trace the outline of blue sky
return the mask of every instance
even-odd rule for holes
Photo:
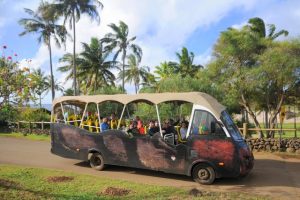
[[[142,47],[143,51],[143,56],[142,65],[147,65],[152,69],[161,62],[167,60],[176,60],[175,54],[184,46],[195,53],[195,63],[204,65],[210,61],[213,46],[219,36],[220,32],[225,30],[229,27],[240,27],[246,24],[247,20],[252,17],[261,17],[268,24],[272,23],[276,25],[278,29],[287,29],[290,33],[289,37],[297,37],[300,33],[300,0],[201,0],[197,1],[189,0],[113,0],[102,0],[104,8],[101,12],[101,21],[100,25],[91,22],[87,17],[83,17],[77,24],[77,52],[81,50],[81,42],[88,42],[92,36],[101,37],[105,34],[110,31],[107,24],[116,23],[121,20],[128,24],[130,32],[130,36],[137,36],[136,43]],[[34,9],[38,6],[39,0],[0,0],[0,46],[7,45],[6,55],[19,54],[15,58],[20,62],[22,67],[26,66],[32,68],[36,68],[41,67],[44,72],[49,74],[49,61],[47,48],[42,44],[38,44],[36,35],[28,35],[21,37],[17,36],[23,30],[18,24],[19,19],[27,16],[23,10],[24,7]],[[66,52],[72,52],[72,40],[67,40],[66,49],[53,48],[55,78],[64,84],[65,89],[71,86],[71,82],[65,82],[65,74],[55,71],[61,64],[56,61]],[[51,103],[51,95],[49,93],[43,100],[44,103]],[[134,91],[133,86],[127,84],[126,88],[131,94]],[[26,62],[30,59],[31,63]]]

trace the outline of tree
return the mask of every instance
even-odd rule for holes
[[[99,87],[103,86],[107,86],[111,85],[114,86],[115,77],[111,70],[115,68],[116,62],[107,60],[109,56],[109,52],[105,51],[102,43],[96,38],[91,38],[90,44],[82,43],[83,50],[80,54],[79,64],[80,72],[79,76],[83,78],[86,82],[86,87],[91,89],[94,94]]]
[[[252,33],[263,39],[271,40],[272,41],[279,37],[283,35],[286,36],[288,35],[288,31],[287,31],[283,29],[276,33],[275,30],[276,30],[276,26],[273,24],[268,24],[267,26],[263,20],[263,19],[256,17],[248,20],[248,25],[247,25]],[[267,105],[265,104],[260,104],[260,105],[265,111],[265,126],[266,128],[270,128],[270,125],[268,120],[269,110]],[[271,88],[269,88],[269,85],[266,85],[263,96],[266,97],[266,102],[268,105],[270,95],[271,93]],[[259,46],[257,50],[264,50],[265,46],[263,45],[261,46]],[[266,132],[269,134],[269,131]],[[267,30],[268,27],[268,32]]]
[[[268,107],[271,114],[269,121],[272,125],[278,114],[281,105],[285,98],[286,92],[290,85],[295,83],[295,69],[299,66],[298,53],[300,52],[296,47],[299,43],[294,41],[295,45],[292,45],[292,42],[275,42],[269,38],[259,37],[250,30],[248,26],[245,26],[239,30],[230,28],[226,31],[222,32],[220,37],[214,48],[214,61],[208,65],[208,70],[211,71],[210,78],[224,90],[226,95],[234,96],[238,99],[240,104],[247,112],[253,120],[257,128],[260,128],[260,124],[257,119],[256,115],[256,111],[261,110],[263,105]],[[263,133],[259,131],[260,137],[264,137]]]
[[[18,63],[12,60],[11,56],[7,57],[1,57],[0,60],[0,100],[1,98],[0,105],[0,110],[5,107],[10,107],[10,105],[17,104],[21,104],[26,101],[30,100],[34,100],[34,98],[31,92],[31,81],[29,77],[28,69],[26,67],[22,70],[19,69]]]
[[[179,62],[175,68],[177,72],[178,73],[182,75],[184,77],[189,76],[194,77],[201,68],[203,68],[203,66],[199,65],[195,65],[193,64],[194,58],[194,54],[193,52],[189,52],[187,48],[185,47],[183,47],[181,51],[181,55],[179,52],[176,52],[176,55],[179,61]]]
[[[160,77],[157,77],[161,80],[165,79],[176,73],[176,67],[175,69],[176,64],[171,62],[163,61],[165,62],[160,63],[160,65],[155,67],[155,69],[154,73],[158,75]]]
[[[63,92],[63,96],[73,96],[74,94],[74,92],[72,88],[69,88]]]
[[[115,61],[118,57],[121,52],[122,56],[122,59],[121,57],[122,63],[122,74],[123,72],[122,79],[122,84],[123,92],[125,92],[125,61],[128,51],[131,50],[133,54],[137,57],[139,63],[141,61],[142,53],[142,49],[137,45],[132,43],[136,38],[135,36],[129,39],[128,37],[129,31],[127,24],[126,25],[123,21],[119,21],[119,26],[113,23],[109,25],[108,25],[112,30],[114,32],[106,34],[106,36],[101,40],[104,42],[109,44],[106,49],[108,51],[116,50],[113,61],[114,60]]]
[[[257,119],[253,103],[256,99],[257,94],[256,90],[257,86],[255,81],[256,77],[254,77],[252,71],[258,67],[257,57],[261,51],[257,49],[264,44],[262,40],[251,33],[247,27],[244,27],[239,30],[231,28],[226,31],[222,32],[217,42],[214,47],[214,60],[208,66],[208,70],[211,71],[210,78],[212,80],[227,94],[238,99],[240,104],[252,118],[257,128],[261,128]]]
[[[279,42],[274,42],[270,43],[268,47],[263,54],[260,55],[258,59],[260,64],[260,68],[256,71],[255,75],[258,77],[257,82],[262,88],[261,93],[268,96],[267,101],[264,101],[264,107],[266,107],[270,113],[269,119],[267,119],[270,126],[270,128],[274,128],[277,122],[276,120],[279,113],[281,107],[295,89],[295,87],[298,83],[300,79],[299,71],[300,69],[300,39],[296,40]],[[268,132],[268,137],[274,137],[274,132]],[[267,90],[264,88],[268,88],[268,93],[263,93]]]
[[[97,10],[97,7],[103,8],[103,6],[101,2],[97,0],[56,0],[54,4],[52,5],[55,9],[58,15],[64,17],[64,25],[68,19],[69,21],[69,25],[70,29],[73,29],[73,64],[74,92],[74,96],[78,95],[77,94],[77,88],[76,90],[77,85],[76,76],[77,76],[76,71],[76,29],[75,24],[80,20],[81,14],[85,14],[89,16],[92,20],[96,20],[99,24],[100,22],[100,18],[99,14]]]
[[[25,12],[33,18],[24,18],[19,20],[19,24],[23,26],[25,30],[19,35],[22,36],[29,33],[34,33],[39,34],[38,39],[38,43],[42,42],[47,45],[49,51],[51,80],[51,84],[52,100],[55,98],[54,79],[53,75],[52,58],[51,42],[51,38],[53,38],[57,46],[60,47],[61,43],[65,43],[67,32],[64,26],[55,24],[58,19],[54,14],[54,11],[48,3],[41,2],[38,8],[35,12],[29,9],[25,8]]]
[[[142,79],[143,83],[147,83],[148,81],[150,71],[149,67],[145,66],[140,67],[139,65],[140,63],[136,57],[136,56],[132,54],[128,56],[128,64],[125,68],[125,73],[120,73],[119,76],[122,80],[123,78],[123,74],[125,77],[125,82],[132,83],[134,83],[135,89],[135,93],[137,94],[139,90],[141,82]]]
[[[51,79],[50,77],[50,83],[48,79],[49,79],[47,75],[46,77],[45,74],[41,71],[40,67],[39,69],[34,70],[30,75],[32,81],[35,86],[32,88],[35,95],[36,93],[39,97],[39,107],[42,108],[41,99],[42,99],[42,95],[44,92],[48,92],[48,91],[51,87]]]
[[[263,20],[263,19],[256,17],[248,20],[248,26],[252,32],[256,34],[261,38],[266,38],[272,40],[276,39],[277,38],[282,35],[286,36],[288,35],[288,31],[283,29],[276,33],[275,34],[276,26],[273,24],[268,24],[267,26]],[[266,31],[267,27],[268,25],[268,32]]]

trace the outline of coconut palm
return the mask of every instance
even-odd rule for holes
[[[132,54],[128,56],[128,64],[125,68],[124,74],[123,72],[120,72],[119,74],[119,78],[122,79],[123,79],[123,75],[125,76],[124,78],[125,82],[132,83],[134,84],[135,88],[135,93],[138,93],[140,85],[141,84],[143,83],[144,84],[148,82],[150,71],[149,67],[145,66],[140,67],[139,65],[140,63],[136,57],[136,56]]]
[[[197,71],[204,67],[200,65],[195,65],[193,64],[194,58],[194,54],[193,52],[189,52],[187,48],[185,47],[183,47],[181,51],[181,53],[177,52],[176,51],[176,55],[179,61],[179,63],[175,68],[177,71],[177,73],[180,73],[182,77],[190,76],[193,77],[197,74]]]
[[[61,43],[65,43],[67,32],[64,26],[56,24],[57,18],[53,13],[55,12],[51,8],[48,3],[41,1],[41,2],[38,8],[35,12],[30,9],[25,8],[25,12],[31,16],[31,18],[24,18],[19,20],[19,24],[23,26],[25,30],[19,35],[22,36],[29,33],[34,33],[39,34],[38,41],[39,43],[42,42],[47,45],[49,51],[51,80],[52,101],[55,97],[55,93],[54,82],[52,62],[51,37],[59,48]]]
[[[55,91],[63,92],[64,90],[63,84],[56,79],[54,79],[54,87]],[[49,84],[51,80],[51,76],[48,76],[47,79],[47,80]]]
[[[103,8],[103,6],[101,2],[97,0],[56,0],[54,4],[53,5],[58,15],[64,17],[64,25],[68,20],[70,29],[73,29],[73,67],[74,89],[74,93],[75,97],[77,93],[76,68],[76,29],[75,24],[79,21],[82,14],[86,14],[88,16],[93,20],[96,20],[99,24],[100,22],[100,17],[98,12],[97,7]]]
[[[165,61],[161,63],[160,64],[160,65],[155,67],[155,69],[154,73],[158,75],[160,77],[156,77],[162,80],[167,78],[168,77],[169,77],[174,74],[175,74],[176,69],[173,67],[175,66],[173,62],[169,62]]]
[[[58,67],[58,69],[57,70],[64,73],[69,72],[66,77],[66,81],[69,80],[73,79],[74,74],[73,69],[73,55],[71,53],[67,53],[63,55],[64,56],[59,59],[60,64],[61,63],[63,63],[63,66]],[[76,57],[77,61],[76,64],[78,61],[78,54]],[[78,66],[77,69],[78,71]]]
[[[39,96],[39,106],[41,109],[42,105],[41,103],[42,95],[44,92],[46,95],[51,87],[51,81],[49,83],[48,76],[45,75],[44,72],[42,72],[40,68],[38,69],[34,69],[32,73],[30,74],[31,80],[34,86],[33,91],[33,92]],[[51,80],[51,78],[49,79]]]
[[[273,40],[277,38],[282,35],[286,36],[288,35],[288,31],[284,30],[284,29],[279,31],[275,33],[276,29],[276,26],[273,24],[268,24],[267,26],[263,20],[263,19],[256,17],[248,20],[249,27],[252,32],[256,33],[259,37],[263,38],[267,38]],[[267,33],[266,29],[268,25],[268,31]]]
[[[109,52],[104,51],[104,47],[101,41],[96,38],[91,38],[90,44],[82,43],[83,51],[80,55],[79,67],[80,71],[79,76],[84,78],[87,88],[91,88],[91,90],[95,94],[97,88],[105,86],[110,86],[108,85],[114,86],[115,76],[111,71],[116,67],[116,62],[107,60],[109,56]]]
[[[142,49],[137,45],[132,42],[136,39],[136,37],[128,38],[129,30],[127,24],[126,25],[123,21],[119,21],[119,26],[113,23],[109,25],[108,25],[112,30],[114,32],[106,34],[106,36],[101,40],[104,42],[109,44],[106,49],[107,50],[109,51],[116,50],[116,52],[113,59],[114,61],[118,58],[119,54],[122,54],[121,61],[122,59],[122,74],[123,72],[122,79],[122,84],[123,92],[125,92],[125,65],[125,61],[128,51],[130,51],[131,50],[133,54],[137,57],[138,62],[142,61],[141,60],[142,54]]]

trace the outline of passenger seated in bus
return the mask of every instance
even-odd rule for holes
[[[112,113],[110,117],[110,128],[113,129],[117,129],[118,124],[118,120],[115,114],[116,113]]]
[[[137,123],[137,127],[138,129],[142,127],[142,122],[139,116],[136,116],[135,120]]]
[[[150,134],[148,135],[152,136],[156,133],[159,132],[159,127],[154,125],[156,124],[155,123],[152,119],[149,124],[149,126],[147,134]]]
[[[175,143],[176,144],[178,140],[178,134],[175,128],[172,124],[171,121],[172,123],[172,119],[168,119],[170,120],[166,120],[162,129],[164,130],[163,132],[163,136],[167,134],[172,134],[174,135]]]
[[[181,139],[184,140],[186,139],[187,131],[187,126],[188,128],[187,123],[188,122],[184,121],[181,123],[180,131]]]
[[[105,131],[109,129],[108,119],[105,117],[104,117],[100,126],[101,132]]]
[[[146,131],[145,132],[145,128],[142,121],[141,121],[140,125],[141,125],[138,129],[140,134],[143,135],[145,135]]]
[[[138,129],[137,126],[137,122],[136,121],[132,121],[129,126],[129,128],[127,132],[128,133],[134,135],[132,136],[136,136],[140,134]]]

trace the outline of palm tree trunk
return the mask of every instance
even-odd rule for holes
[[[122,61],[122,88],[124,94],[125,92],[125,58],[126,54],[123,50]]]
[[[50,41],[49,39],[48,46],[49,51],[50,63],[50,71],[51,75],[50,73],[51,81],[51,85],[52,101],[53,101],[55,97],[54,82],[53,72],[52,61],[52,54]]]
[[[42,108],[41,99],[41,93],[39,96],[39,108],[41,109]]]
[[[135,84],[135,93],[136,95],[138,91],[138,87],[136,82]]]
[[[74,81],[73,79],[74,83],[73,83],[74,85],[74,96],[77,96],[77,91],[76,86],[77,88],[76,73],[76,36],[75,23],[75,19],[74,10],[72,14],[73,31],[73,41],[74,39],[73,44],[73,75]]]

